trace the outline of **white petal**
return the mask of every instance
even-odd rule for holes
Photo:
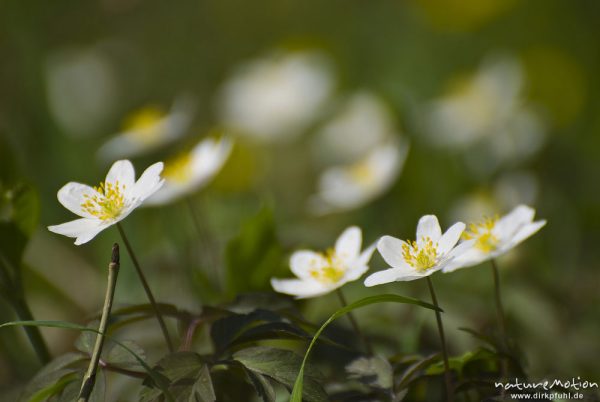
[[[335,288],[328,287],[316,281],[293,279],[281,279],[271,278],[271,284],[273,288],[277,292],[295,296],[298,298],[308,298],[322,295],[329,292]]]
[[[351,266],[346,272],[343,279],[337,283],[341,286],[341,285],[351,281],[354,281],[360,278],[363,274],[367,272],[369,268],[368,265],[354,264],[356,265]]]
[[[475,247],[472,247],[468,250],[467,250],[453,258],[446,264],[445,263],[442,272],[447,273],[452,272],[458,269],[463,268],[474,266],[479,264],[492,257],[492,254],[485,253]]]
[[[519,205],[506,215],[499,219],[494,228],[493,233],[501,240],[509,240],[521,226],[532,222],[536,211],[529,207],[524,205]]]
[[[106,182],[115,184],[118,181],[120,185],[125,186],[128,188],[133,188],[135,181],[135,172],[134,168],[132,164],[129,160],[119,160],[114,163],[111,167],[106,177]]]
[[[459,240],[464,230],[466,225],[461,222],[457,222],[448,229],[441,237],[438,242],[438,248],[437,250],[439,255],[444,255],[448,253],[456,244]]]
[[[468,241],[463,241],[451,250],[447,255],[443,256],[443,260],[440,264],[442,269],[447,265],[448,265],[456,259],[460,258],[464,254],[468,252],[475,247],[476,240],[466,240]]]
[[[502,251],[503,253],[514,247],[522,242],[534,234],[542,228],[546,223],[545,219],[540,221],[537,221],[526,225],[519,230],[509,242],[505,248],[503,247]]]
[[[404,259],[402,255],[402,248],[406,243],[399,239],[389,236],[384,236],[377,242],[377,248],[379,252],[383,258],[391,267],[396,268],[404,268],[408,266]]]
[[[97,194],[96,190],[89,186],[74,182],[69,182],[58,191],[57,197],[60,203],[66,208],[77,215],[88,218],[93,218],[93,215],[83,210],[81,206],[86,201],[85,194],[90,196]]]
[[[417,242],[419,242],[425,237],[429,237],[433,242],[437,242],[440,238],[442,234],[440,225],[436,216],[434,215],[426,215],[419,219],[417,230]]]
[[[346,229],[338,238],[335,245],[335,251],[337,256],[347,263],[349,263],[357,259],[359,255],[362,241],[362,234],[360,228],[353,226]]]
[[[298,278],[305,279],[311,278],[311,271],[325,267],[327,262],[322,255],[309,250],[301,250],[293,253],[290,259],[290,266],[291,270]]]
[[[377,241],[365,249],[359,256],[357,260],[357,264],[362,265],[368,265],[368,264],[377,245]]]
[[[232,149],[232,143],[227,139],[215,140],[210,138],[200,142],[192,152],[192,158],[193,186],[197,187],[203,184],[213,177],[219,170],[227,159]]]
[[[164,167],[163,162],[157,162],[146,169],[134,185],[132,190],[128,195],[129,199],[142,201],[144,200],[156,192],[164,183],[164,181],[160,175]]]
[[[385,270],[374,273],[368,276],[364,282],[364,285],[368,287],[394,282],[399,276],[399,270],[395,268],[390,268]]]
[[[47,227],[52,232],[74,238],[76,238],[75,244],[79,245],[87,242],[97,235],[97,234],[108,226],[102,224],[101,220],[84,218],[57,225]]]

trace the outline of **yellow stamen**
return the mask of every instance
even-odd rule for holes
[[[136,140],[146,144],[151,144],[160,138],[161,131],[161,126],[158,124],[160,120],[164,118],[166,114],[164,111],[156,107],[149,106],[138,111],[128,117],[123,126],[123,130],[127,132],[129,136]]]
[[[313,263],[313,268],[309,271],[312,277],[320,282],[327,284],[331,284],[339,282],[345,274],[346,268],[343,262],[335,252],[333,249],[329,249],[326,253],[320,254],[327,262],[325,266],[321,267],[316,267],[316,259]]]
[[[496,249],[499,241],[497,237],[492,232],[498,219],[498,216],[491,218],[486,218],[481,222],[469,224],[467,230],[464,231],[462,235],[463,240],[467,240],[476,239],[475,243],[475,247],[486,253],[491,252]]]
[[[171,160],[166,162],[164,170],[162,174],[166,179],[176,182],[181,183],[187,182],[191,177],[193,172],[191,168],[192,162],[192,156],[191,152],[186,152],[177,156]]]
[[[402,250],[404,260],[418,272],[424,272],[433,267],[437,262],[437,242],[435,245],[429,237],[422,238],[422,245],[419,246],[416,241],[411,241],[409,240],[403,245]]]
[[[82,209],[92,215],[102,220],[111,220],[119,217],[125,205],[125,201],[123,193],[125,189],[125,185],[120,185],[117,180],[115,183],[103,182],[97,187],[95,187],[96,193],[94,194],[85,194],[84,197],[85,201],[81,205]]]
[[[366,186],[372,183],[375,177],[374,171],[371,165],[368,160],[364,160],[357,163],[349,167],[349,172],[351,177],[358,183],[364,186]]]

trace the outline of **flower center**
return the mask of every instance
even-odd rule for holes
[[[310,270],[310,276],[322,283],[331,284],[339,282],[345,274],[346,268],[343,262],[335,252],[333,249],[328,249],[326,253],[320,254],[327,262],[325,266],[315,267]]]
[[[349,171],[350,175],[355,181],[361,185],[366,186],[370,185],[374,181],[375,175],[372,166],[366,161],[361,161],[349,167]]]
[[[435,245],[429,237],[422,238],[421,246],[415,241],[411,241],[409,240],[403,245],[402,250],[403,257],[406,262],[418,272],[424,272],[433,267],[437,262],[437,242]]]
[[[155,107],[145,107],[128,117],[123,126],[124,131],[126,131],[131,138],[145,144],[150,144],[159,139],[161,132],[161,128],[158,123],[165,117],[166,113],[160,109]]]
[[[469,224],[468,228],[463,232],[462,236],[463,240],[467,240],[476,239],[475,243],[475,247],[484,252],[487,253],[494,251],[497,247],[499,240],[492,232],[498,219],[497,216],[493,218],[485,218],[482,222]]]
[[[175,182],[182,183],[187,182],[191,178],[192,174],[191,164],[192,160],[192,156],[191,152],[185,152],[174,158],[166,163],[162,175],[167,179]]]
[[[94,187],[96,193],[92,195],[88,194],[83,195],[85,200],[81,205],[83,210],[103,221],[115,219],[120,215],[125,205],[125,201],[123,193],[125,189],[125,185],[120,186],[118,180],[114,183],[102,182],[98,187]]]

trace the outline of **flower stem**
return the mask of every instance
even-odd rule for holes
[[[445,371],[444,374],[446,389],[446,398],[447,402],[451,402],[453,399],[453,392],[450,368],[443,326],[440,311],[436,310],[436,317],[439,335],[441,344]],[[439,306],[431,278],[428,276],[426,277],[432,300],[435,307],[439,308]]]
[[[140,280],[154,312],[158,321],[170,353],[174,353],[174,348],[164,321],[151,290],[131,246],[120,223],[117,223],[117,227],[135,268],[138,276]]]
[[[368,354],[372,356],[374,355],[372,346],[368,340],[363,334],[358,325],[357,321],[351,311],[347,315],[352,326],[357,335],[361,340],[364,345],[366,350]],[[347,307],[348,304],[342,291],[339,287],[337,290],[336,288],[336,293],[343,307]]]
[[[218,265],[218,257],[215,253],[215,246],[207,229],[207,219],[202,219],[198,211],[194,206],[192,198],[186,196],[185,201],[188,208],[195,229],[199,238],[203,253],[207,263],[211,266],[213,279],[219,287],[221,283],[220,271]],[[204,226],[202,223],[203,220]]]
[[[500,335],[503,345],[507,350],[508,344],[506,334],[506,326],[504,310],[501,295],[500,284],[499,271],[496,263],[494,259],[490,259],[494,279],[495,297],[496,308],[497,312]],[[508,374],[508,363],[506,358],[501,358],[501,374],[503,378],[506,378]]]
[[[119,246],[115,243],[112,249],[111,261],[108,267],[108,281],[104,303],[102,314],[94,347],[88,369],[84,377],[77,402],[87,402],[93,390],[95,384],[96,376],[104,341],[104,336],[106,332],[108,320],[112,306],[119,268],[119,262],[120,258],[119,251]]]

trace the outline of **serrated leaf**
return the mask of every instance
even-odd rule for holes
[[[274,348],[268,347],[258,346],[239,351],[233,355],[233,359],[241,363],[248,369],[252,371],[269,377],[285,386],[289,389],[293,386],[295,378],[297,377],[302,361],[300,356],[288,350]],[[304,399],[308,401],[324,401],[328,400],[327,395],[316,379],[318,375],[316,368],[311,368],[303,392]]]
[[[104,357],[104,360],[112,366],[118,368],[133,369],[140,368],[141,366],[138,360],[129,352],[113,342],[108,340],[103,353]],[[140,345],[133,341],[126,340],[121,342],[121,343],[125,345],[137,355],[143,359],[145,359],[145,352]]]
[[[216,401],[216,397],[213,386],[209,370],[207,365],[203,365],[196,380],[192,389],[192,394],[190,397],[189,402],[212,402]]]
[[[311,350],[319,337],[323,331],[331,322],[355,309],[369,305],[385,302],[392,302],[406,304],[411,304],[438,311],[442,310],[429,303],[424,302],[417,299],[395,295],[380,295],[378,296],[373,296],[361,299],[338,310],[323,324],[315,334],[307,349],[292,391],[290,402],[302,402],[302,398],[304,385],[304,371]]]
[[[392,388],[393,382],[393,370],[388,361],[378,356],[372,357],[361,357],[353,361],[346,366],[346,370],[349,374],[350,378],[356,379],[369,386],[381,389],[388,389]]]
[[[247,376],[250,382],[253,386],[257,393],[263,400],[263,402],[276,402],[276,394],[274,389],[268,378],[261,374],[252,371],[248,369],[242,365]]]
[[[218,353],[226,350],[230,343],[242,334],[247,330],[261,323],[268,322],[275,322],[283,320],[280,316],[273,312],[266,310],[257,310],[247,314],[233,314],[215,321],[211,327],[211,337]]]

